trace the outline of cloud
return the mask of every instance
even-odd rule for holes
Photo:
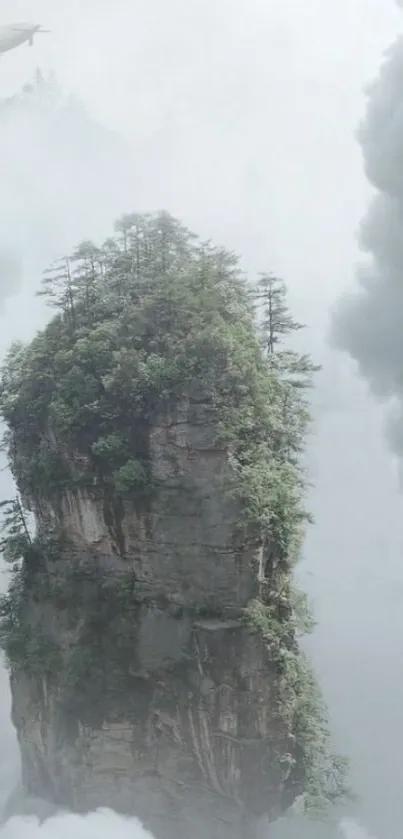
[[[341,820],[340,825],[340,831],[343,836],[347,839],[375,839],[367,831],[367,830],[360,825],[355,821],[351,819],[346,818]]]
[[[100,125],[90,116],[79,102],[63,94],[54,80],[39,79],[28,85],[17,95],[0,101],[0,154],[2,173],[0,200],[0,307],[7,297],[20,291],[22,286],[32,290],[38,286],[41,272],[51,260],[73,246],[79,238],[100,237],[109,234],[114,217],[130,207],[134,167],[124,142],[111,131]]]
[[[378,79],[368,88],[366,114],[358,133],[367,177],[375,191],[367,213],[360,227],[358,239],[364,257],[357,269],[357,288],[340,299],[332,315],[331,340],[335,346],[349,353],[357,364],[360,375],[368,382],[373,395],[392,404],[387,425],[387,435],[392,452],[403,457],[403,101],[401,93],[403,88],[403,40],[401,36],[387,52]]]
[[[151,839],[152,834],[147,831],[136,818],[127,819],[108,809],[100,809],[92,813],[82,816],[64,813],[60,813],[42,822],[36,817],[15,817],[9,820],[0,830],[0,839],[69,839],[73,836],[77,839],[109,839],[113,835],[115,839]]]

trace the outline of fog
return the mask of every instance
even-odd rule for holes
[[[35,839],[52,839],[56,836],[60,839],[70,839],[72,834],[78,839],[98,839],[103,836],[107,837],[113,834],[121,839],[151,839],[151,834],[146,831],[136,819],[125,819],[106,809],[83,817],[70,814],[59,814],[40,824],[36,818],[27,818],[25,821],[19,818],[10,819],[1,832],[2,839],[20,839],[25,836]]]
[[[390,359],[398,360],[399,334],[394,330],[401,254],[398,214],[402,177],[399,162],[399,108],[403,54],[397,45],[373,94],[372,116],[362,123],[359,146],[355,134],[367,104],[363,86],[378,76],[382,54],[402,28],[402,13],[390,0],[304,0],[191,0],[135,0],[72,0],[61,9],[52,0],[36,0],[34,13],[31,3],[14,0],[12,10],[0,12],[1,23],[34,19],[52,32],[38,37],[32,50],[24,46],[0,58],[0,98],[8,100],[34,79],[38,67],[45,78],[54,71],[54,104],[26,91],[22,101],[0,106],[1,195],[0,200],[0,353],[16,338],[29,338],[47,315],[35,294],[43,268],[82,238],[101,239],[111,231],[114,218],[125,211],[166,208],[200,234],[239,252],[248,271],[273,270],[286,279],[295,315],[309,325],[303,336],[304,347],[323,365],[314,399],[317,424],[308,455],[313,485],[309,503],[317,521],[309,533],[299,574],[312,600],[319,627],[308,643],[330,707],[332,727],[338,747],[351,757],[353,786],[359,798],[348,810],[353,822],[305,827],[306,837],[338,835],[359,839],[361,829],[378,839],[400,838],[403,736],[401,717],[403,689],[400,654],[403,631],[402,499],[396,462],[385,435],[384,407],[376,401],[379,394],[401,398],[401,380]],[[106,811],[84,818],[62,815],[43,823],[15,818],[2,827],[1,839],[72,835],[86,837],[145,833],[141,827]],[[1,798],[5,798],[18,774],[17,748],[9,717],[9,696],[5,672],[1,672],[0,773]],[[333,321],[333,348],[328,346],[329,314],[337,299],[357,285],[357,277],[365,277],[365,306],[343,303]],[[377,260],[375,273],[355,266],[361,259],[356,234],[365,215],[361,242]],[[278,836],[301,836],[301,824],[287,821],[275,828]],[[364,171],[363,152],[368,178],[385,192],[368,213],[372,190]],[[10,478],[1,472],[0,491],[4,498],[11,492]],[[394,425],[393,451],[403,454]],[[397,106],[386,134],[387,110]],[[379,319],[379,298],[386,302]]]

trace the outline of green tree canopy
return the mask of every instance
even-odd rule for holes
[[[153,413],[171,400],[198,390],[217,408],[223,441],[227,443],[249,494],[246,515],[260,527],[273,527],[273,494],[282,496],[281,506],[298,511],[301,484],[298,457],[310,417],[299,393],[295,373],[308,377],[314,365],[283,348],[280,340],[295,326],[287,310],[283,283],[272,279],[264,301],[266,307],[269,293],[272,321],[266,346],[276,347],[276,353],[262,353],[255,319],[251,288],[241,274],[236,255],[199,240],[165,212],[155,216],[126,215],[115,224],[115,236],[99,247],[86,240],[46,272],[40,293],[57,312],[48,325],[28,346],[14,345],[8,355],[1,378],[0,409],[8,429],[6,442],[13,471],[23,496],[52,494],[72,480],[64,453],[79,452],[87,466],[80,479],[90,486],[100,480],[121,493],[146,486],[148,471],[147,426]]]

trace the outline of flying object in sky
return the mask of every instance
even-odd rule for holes
[[[5,52],[13,49],[21,45],[26,42],[32,47],[34,37],[37,33],[41,33],[49,31],[41,28],[41,25],[28,23],[14,23],[8,25],[0,26],[0,55]]]

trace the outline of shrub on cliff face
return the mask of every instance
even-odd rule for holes
[[[27,346],[15,345],[8,355],[1,378],[0,410],[7,427],[5,442],[19,492],[28,503],[57,498],[68,486],[85,485],[90,492],[106,492],[117,501],[147,497],[155,490],[148,451],[148,430],[151,417],[181,398],[199,396],[217,412],[220,443],[226,446],[233,466],[233,481],[227,489],[239,498],[243,512],[239,522],[239,539],[261,547],[261,598],[244,613],[250,627],[261,634],[278,669],[279,711],[296,740],[295,758],[290,759],[290,774],[296,789],[308,791],[307,801],[331,801],[346,792],[344,762],[331,756],[325,710],[312,673],[297,644],[298,633],[309,628],[309,616],[301,622],[301,596],[297,596],[292,581],[292,568],[298,556],[307,514],[303,507],[304,475],[299,461],[310,419],[306,395],[315,368],[310,359],[284,346],[282,341],[299,327],[288,311],[284,283],[265,274],[254,290],[242,276],[235,255],[201,242],[166,213],[155,216],[126,215],[116,225],[115,236],[99,247],[87,241],[47,272],[41,292],[57,312],[46,328]],[[3,603],[0,639],[12,665],[21,654],[25,610],[11,607],[16,594],[21,605],[21,586],[14,586]],[[22,575],[18,561],[15,574]]]

